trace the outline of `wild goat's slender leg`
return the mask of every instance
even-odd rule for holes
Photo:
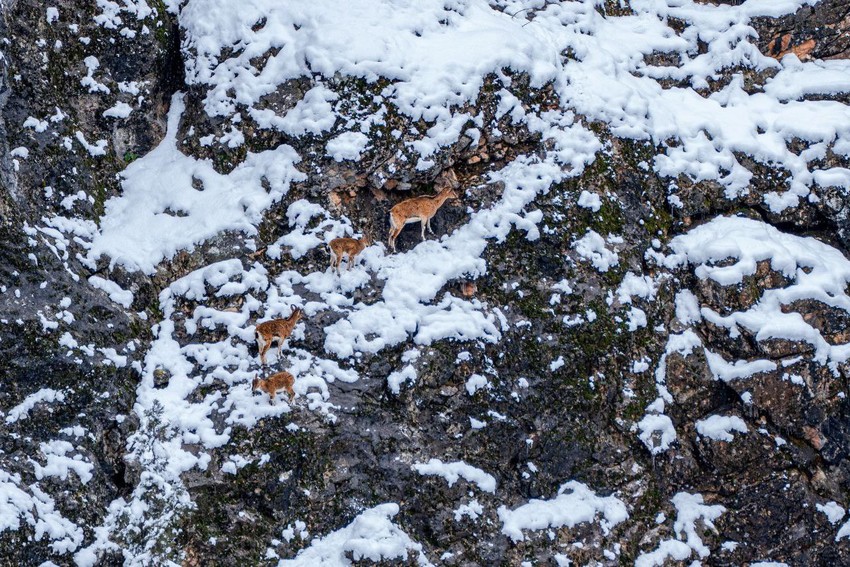
[[[389,242],[393,252],[396,252],[396,240],[401,231],[401,227],[392,227]]]
[[[259,353],[261,361],[261,366],[266,364],[265,356],[271,345],[271,341],[266,342],[262,337],[263,336],[258,336],[257,340],[259,349]]]

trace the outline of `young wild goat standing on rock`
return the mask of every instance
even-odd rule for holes
[[[336,268],[338,274],[340,271],[340,265],[345,256],[347,259],[347,270],[350,270],[355,261],[356,256],[372,243],[370,237],[364,236],[359,239],[349,238],[337,238],[330,241],[328,245],[331,263],[330,267]]]
[[[302,308],[293,308],[291,315],[285,319],[276,319],[258,324],[255,330],[255,335],[261,360],[261,364],[265,366],[265,357],[274,340],[278,340],[278,357],[281,354],[283,343],[290,335],[303,314]]]
[[[423,196],[411,198],[403,201],[394,206],[390,211],[390,221],[391,227],[389,239],[389,244],[393,251],[396,251],[395,240],[406,224],[421,221],[421,235],[424,242],[426,228],[434,233],[429,222],[446,200],[460,198],[452,187],[446,187],[436,195],[431,197]]]
[[[252,382],[252,387],[253,391],[262,391],[267,393],[270,399],[270,403],[275,404],[276,394],[279,390],[284,390],[288,393],[290,402],[294,397],[295,393],[293,388],[294,382],[294,376],[288,372],[283,371],[275,374],[266,379],[260,379],[257,374]]]

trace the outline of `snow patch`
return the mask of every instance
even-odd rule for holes
[[[295,558],[282,560],[278,563],[279,567],[313,567],[320,565],[327,567],[347,567],[352,565],[348,555],[355,561],[369,560],[375,562],[386,560],[408,560],[409,554],[413,554],[418,565],[423,567],[432,565],[424,554],[422,545],[414,541],[390,520],[399,513],[399,506],[393,502],[362,511],[350,524],[323,537],[314,539],[309,547],[299,552]]]
[[[496,487],[496,479],[491,475],[477,468],[460,461],[444,463],[441,460],[432,458],[426,463],[420,463],[414,464],[412,468],[422,475],[442,476],[448,483],[451,488],[459,478],[463,478],[469,482],[475,484],[482,490],[486,492],[495,493]]]
[[[120,287],[117,283],[103,278],[99,276],[90,276],[88,281],[92,286],[105,292],[112,301],[121,305],[126,308],[129,308],[133,301],[133,293]]]
[[[720,517],[726,510],[722,505],[705,505],[702,495],[679,492],[671,500],[677,511],[677,516],[673,526],[673,531],[678,539],[662,540],[654,551],[642,554],[635,560],[635,567],[652,567],[665,565],[668,559],[683,561],[687,559],[695,552],[702,560],[710,555],[710,550],[705,546],[700,537],[701,529],[696,526],[699,521],[703,526],[716,532],[713,521]]]
[[[365,134],[358,132],[345,132],[330,140],[327,144],[327,155],[331,157],[338,162],[346,160],[358,160],[361,154],[368,144],[369,139]]]
[[[55,390],[50,388],[43,388],[34,393],[27,396],[24,401],[10,409],[6,414],[5,423],[11,424],[28,418],[29,413],[36,404],[43,402],[65,401],[65,396],[64,392]]]
[[[304,178],[293,166],[299,159],[294,150],[286,144],[258,154],[249,153],[244,162],[227,175],[217,173],[210,162],[195,159],[185,155],[176,147],[176,133],[179,119],[184,109],[183,94],[173,95],[169,112],[167,134],[159,146],[127,167],[123,173],[122,194],[107,200],[99,231],[92,240],[88,256],[92,262],[105,255],[110,257],[110,265],[120,264],[131,270],[140,270],[151,275],[161,260],[172,257],[180,249],[191,249],[197,244],[226,230],[231,230],[254,234],[263,212],[287,192],[290,181]],[[193,187],[194,178],[203,184],[201,192]],[[268,193],[263,187],[263,177],[271,184]],[[161,187],[160,191],[150,191],[151,187]]]
[[[713,415],[705,419],[696,421],[695,425],[697,432],[701,435],[717,441],[723,441],[730,442],[734,440],[734,436],[733,432],[747,433],[748,429],[744,421],[739,416],[729,416]]]
[[[604,533],[608,533],[612,527],[626,520],[628,516],[626,505],[615,496],[601,497],[585,485],[577,481],[569,481],[561,486],[556,497],[551,500],[542,500],[534,499],[512,511],[502,505],[498,510],[498,515],[503,524],[502,532],[508,536],[515,542],[526,540],[522,530],[542,530],[550,527],[557,528],[563,526],[572,527],[580,523],[589,523],[598,521]]]

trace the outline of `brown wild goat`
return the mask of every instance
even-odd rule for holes
[[[389,239],[389,244],[393,251],[396,251],[395,241],[406,224],[421,221],[421,235],[424,242],[426,228],[434,233],[430,225],[430,221],[447,199],[459,199],[458,195],[452,187],[446,187],[433,197],[423,196],[407,199],[395,205],[390,211],[390,219],[391,229]]]
[[[271,348],[273,341],[278,340],[278,357],[281,354],[283,343],[290,335],[303,314],[302,308],[294,308],[291,314],[288,318],[282,319],[276,319],[260,323],[256,326],[255,335],[261,360],[261,364],[265,365],[265,359],[267,351]]]
[[[350,270],[355,261],[356,256],[372,243],[370,237],[364,236],[359,239],[349,238],[337,238],[330,241],[328,247],[330,255],[331,267],[335,268],[338,274],[340,271],[340,265],[343,259],[347,258],[347,270]]]
[[[284,390],[288,393],[290,402],[294,397],[295,393],[293,388],[294,382],[294,376],[288,372],[283,371],[275,374],[266,379],[260,379],[257,374],[252,382],[252,387],[253,391],[260,391],[265,392],[269,395],[270,403],[275,404],[276,394],[279,391]]]

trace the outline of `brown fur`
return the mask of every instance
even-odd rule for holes
[[[252,390],[265,392],[269,395],[270,403],[275,404],[276,394],[279,390],[284,390],[288,393],[290,402],[294,397],[295,393],[293,388],[294,382],[294,376],[288,372],[283,371],[275,374],[266,379],[260,379],[256,375],[252,382]]]
[[[459,199],[458,195],[452,187],[447,186],[436,195],[430,197],[426,196],[410,198],[395,205],[390,212],[390,220],[391,228],[389,240],[389,244],[393,251],[396,251],[395,241],[406,224],[421,221],[421,235],[424,242],[426,228],[434,233],[430,225],[430,221],[447,199]]]
[[[283,319],[277,319],[261,323],[256,326],[255,335],[261,360],[261,364],[265,365],[265,357],[274,340],[278,339],[278,357],[281,354],[283,343],[290,335],[303,314],[303,311],[299,308],[294,308],[291,315],[287,318]]]
[[[359,239],[347,238],[338,238],[331,240],[328,245],[331,261],[330,266],[336,269],[338,274],[340,271],[340,265],[343,259],[347,257],[347,270],[350,270],[358,254],[371,244],[371,238],[364,236]]]

